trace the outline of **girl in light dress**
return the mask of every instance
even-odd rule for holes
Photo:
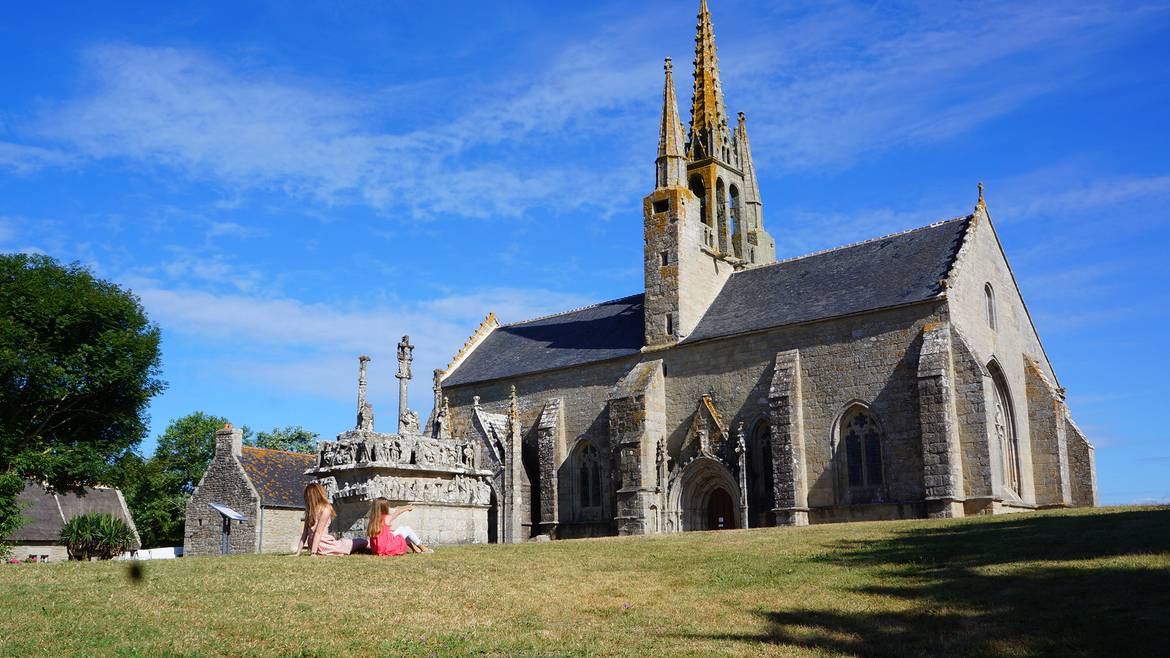
[[[306,547],[312,555],[348,555],[365,548],[368,540],[362,539],[336,538],[328,533],[328,527],[336,514],[323,488],[319,483],[314,482],[305,486],[304,497],[306,511],[302,533],[297,548],[296,555],[300,555]]]
[[[367,526],[368,543],[371,553],[377,555],[390,556],[401,555],[409,551],[424,553],[430,553],[434,551],[423,544],[420,537],[409,526],[401,526],[391,531],[391,522],[401,515],[412,510],[414,505],[408,505],[395,509],[391,508],[388,499],[380,497],[372,501]]]

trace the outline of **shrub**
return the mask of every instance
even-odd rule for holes
[[[130,550],[134,545],[134,535],[128,525],[118,517],[105,513],[88,513],[73,518],[64,525],[61,532],[61,541],[66,547],[71,560],[110,559],[123,552]]]

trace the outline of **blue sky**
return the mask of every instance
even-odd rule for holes
[[[687,114],[696,2],[509,2],[359,2],[290,8],[289,3],[205,3],[180,9],[116,4],[26,3],[6,9],[0,32],[0,251],[34,251],[81,262],[134,290],[163,331],[165,393],[152,404],[152,438],[176,417],[198,409],[259,429],[299,423],[330,437],[353,423],[357,354],[371,353],[371,397],[382,424],[397,406],[392,346],[407,332],[417,345],[412,407],[429,410],[429,371],[442,366],[490,309],[507,323],[641,290],[641,200],[653,183],[663,56],[674,56],[683,113]],[[764,199],[765,221],[783,258],[967,214],[983,179],[992,215],[1077,421],[1095,442],[1102,503],[1170,500],[1170,426],[1165,421],[1170,232],[1170,4],[1131,2],[775,2],[711,0],[728,109],[746,113]]]

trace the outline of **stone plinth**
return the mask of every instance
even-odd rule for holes
[[[320,444],[315,467],[307,472],[318,478],[332,499],[337,515],[331,529],[334,533],[350,537],[364,537],[370,501],[379,497],[386,497],[394,507],[413,503],[415,510],[397,518],[393,526],[409,525],[429,544],[487,543],[488,539],[488,512],[491,496],[489,481],[492,472],[476,468],[476,451],[472,443],[408,434],[391,434],[354,430],[340,434],[334,442]]]

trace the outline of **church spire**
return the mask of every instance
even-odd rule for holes
[[[672,59],[667,57],[664,64],[665,78],[658,156],[656,162],[656,188],[677,187],[686,187],[685,135],[679,115],[672,72]]]
[[[692,161],[714,156],[725,161],[730,159],[726,150],[729,140],[726,112],[719,74],[718,62],[711,16],[706,0],[701,0],[698,18],[694,66],[694,89],[688,150],[687,154]]]
[[[746,118],[744,112],[738,112],[738,122],[735,135],[735,143],[738,150],[738,157],[744,177],[743,201],[750,206],[753,204],[758,207],[762,206],[762,200],[760,195],[758,182],[746,129]],[[762,226],[762,211],[757,211],[758,226]]]
[[[774,262],[775,247],[773,239],[764,228],[763,221],[762,200],[746,127],[746,118],[744,112],[739,112],[737,125],[734,136],[736,156],[742,170],[742,198],[737,204],[733,199],[733,206],[737,207],[735,219],[735,231],[732,238],[735,253],[749,264],[765,264]]]

